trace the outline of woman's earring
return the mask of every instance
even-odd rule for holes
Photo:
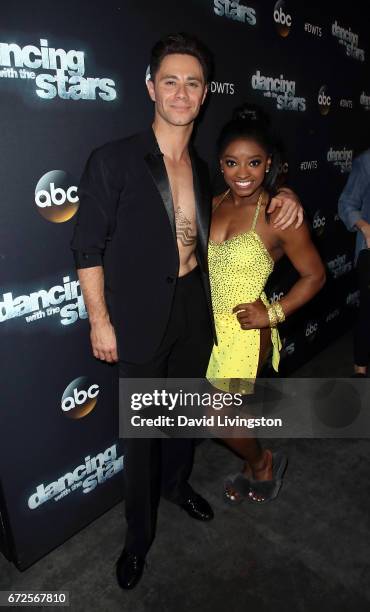
[[[265,173],[267,173],[271,170],[270,169],[268,166],[265,171]]]

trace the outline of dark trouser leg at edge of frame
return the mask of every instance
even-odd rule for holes
[[[360,293],[360,306],[356,324],[354,330],[354,363],[358,366],[367,368],[370,354],[370,249],[365,249],[360,252],[357,263],[357,274]]]

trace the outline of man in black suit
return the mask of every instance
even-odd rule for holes
[[[199,378],[205,375],[214,336],[214,329],[207,266],[207,243],[210,223],[211,197],[207,166],[197,155],[190,143],[194,122],[206,97],[210,71],[209,54],[203,45],[191,36],[175,34],[160,41],[153,47],[150,66],[151,76],[147,83],[149,94],[155,105],[155,115],[152,128],[140,134],[107,144],[93,152],[88,161],[79,188],[80,206],[72,246],[91,327],[91,342],[95,357],[110,362],[119,361],[120,376],[130,378]],[[142,574],[145,557],[154,538],[157,509],[161,493],[198,520],[210,520],[214,516],[209,503],[193,490],[188,482],[192,464],[193,443],[190,439],[126,439],[125,490],[127,529],[125,547],[117,563],[117,579],[122,588],[134,588]],[[300,215],[300,205],[288,198],[282,209],[283,223]]]

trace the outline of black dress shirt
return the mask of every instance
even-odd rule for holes
[[[106,144],[93,152],[86,165],[78,191],[80,203],[71,246],[73,250],[77,269],[99,266],[104,267],[105,296],[111,320],[116,332],[119,358],[134,363],[144,363],[152,358],[162,339],[168,320],[179,268],[179,256],[176,237],[174,209],[169,181],[163,157],[152,129],[145,132]],[[192,165],[196,209],[197,239],[196,254],[210,311],[210,322],[215,337],[208,275],[207,252],[211,210],[211,192],[207,165],[199,158],[191,145],[189,149]]]

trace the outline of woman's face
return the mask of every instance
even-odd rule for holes
[[[238,138],[229,143],[224,150],[220,160],[221,171],[223,171],[224,178],[231,191],[240,197],[251,196],[260,188],[264,180],[266,171],[270,169],[271,160],[264,148],[254,140],[243,138]]]

